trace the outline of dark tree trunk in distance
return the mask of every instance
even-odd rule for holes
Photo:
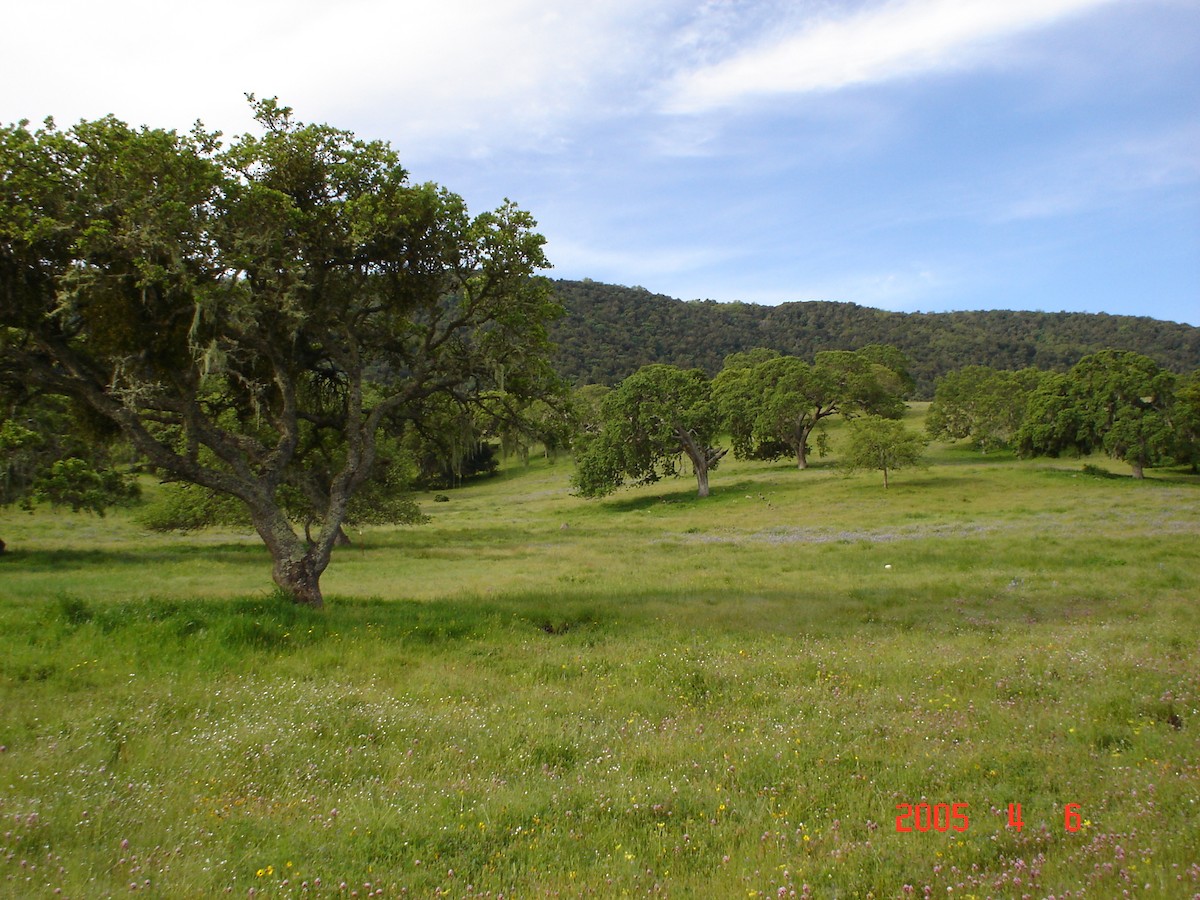
[[[694,472],[697,480],[698,498],[705,498],[709,496],[709,469],[725,455],[728,450],[702,446],[697,443],[691,433],[684,429],[677,426],[676,431],[679,438],[681,447],[692,463]]]

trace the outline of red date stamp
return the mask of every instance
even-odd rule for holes
[[[914,804],[902,803],[896,805],[896,809],[902,812],[896,816],[896,830],[903,833],[936,831],[945,832],[952,830],[964,833],[970,825],[967,813],[968,803],[947,804],[943,803],[931,805],[927,803]]]
[[[928,832],[932,831],[944,833],[949,831],[966,832],[970,825],[967,803],[943,803],[931,804],[924,802],[917,804],[903,803],[897,804],[896,829],[898,833]],[[1064,808],[1064,829],[1069,832],[1078,832],[1084,824],[1080,811],[1080,803],[1067,803]],[[1008,808],[1008,826],[1019,831],[1024,827],[1021,803],[1009,803]]]

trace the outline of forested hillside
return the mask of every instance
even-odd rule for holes
[[[1200,368],[1200,328],[1148,318],[1101,314],[988,311],[937,313],[895,313],[847,303],[817,301],[788,303],[773,307],[742,303],[687,302],[635,288],[584,281],[557,280],[553,286],[568,313],[552,327],[558,371],[578,383],[615,383],[641,366],[654,362],[699,367],[715,375],[727,354],[761,346],[804,358],[826,349],[855,349],[874,343],[895,345],[909,357],[918,397],[931,398],[936,379],[947,372],[972,364],[1010,370],[1031,366],[1049,370],[1067,370],[1086,354],[1108,348],[1139,352],[1178,372]]]

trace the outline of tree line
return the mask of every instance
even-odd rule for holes
[[[728,355],[762,346],[805,360],[824,350],[852,350],[873,344],[894,346],[906,356],[916,399],[931,399],[938,378],[968,365],[982,365],[1010,371],[1028,367],[1064,372],[1086,355],[1106,349],[1129,350],[1149,357],[1176,374],[1200,368],[1200,328],[1143,317],[1061,312],[985,311],[939,313],[895,313],[846,303],[811,301],[768,306],[679,300],[640,289],[586,281],[556,280],[552,286],[567,314],[550,325],[556,370],[574,383],[614,384],[646,364],[661,362],[686,368],[697,367],[715,377]]]
[[[849,423],[840,463],[847,467],[881,469],[887,487],[888,471],[919,462],[927,441],[898,422],[915,387],[904,354],[892,346],[871,345],[856,351],[821,351],[810,362],[763,348],[731,354],[711,380],[703,370],[656,363],[640,368],[592,405],[591,426],[577,438],[575,488],[583,497],[602,497],[627,484],[647,484],[679,472],[689,462],[699,497],[709,496],[709,475],[727,451],[718,444],[726,437],[736,457],[746,459],[792,458],[800,470],[807,468],[810,453],[828,451],[825,423],[836,415]],[[1008,447],[1021,457],[1083,455],[1101,451],[1128,464],[1137,480],[1152,466],[1185,466],[1200,472],[1200,369],[1178,377],[1145,356],[1128,351],[1106,350],[1086,356],[1064,374],[1028,368],[1011,372],[973,364],[940,378],[924,424],[928,438],[952,442],[969,440],[982,452]]]

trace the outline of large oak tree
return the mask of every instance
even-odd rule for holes
[[[1200,370],[1196,370],[1180,378],[1176,386],[1174,403],[1171,409],[1171,422],[1175,437],[1175,458],[1178,463],[1190,466],[1192,473],[1200,473]]]
[[[1031,396],[1025,419],[1015,438],[1019,454],[1027,456],[1042,455],[1057,456],[1065,452],[1085,454],[1101,448],[1111,457],[1129,463],[1134,478],[1143,479],[1145,468],[1169,461],[1178,447],[1178,426],[1172,421],[1175,377],[1146,356],[1127,351],[1107,350],[1085,356],[1064,376],[1047,376]]]
[[[577,470],[573,482],[580,496],[595,498],[612,493],[628,480],[636,484],[652,483],[665,475],[678,476],[682,459],[690,461],[700,499],[709,496],[709,474],[726,452],[714,445],[720,422],[707,376],[699,369],[686,370],[663,364],[653,364],[639,369],[604,397],[600,405],[600,423],[594,431],[581,436],[576,453]]]
[[[779,356],[762,350],[732,355],[714,381],[714,394],[738,457],[781,455],[781,448],[791,453],[800,469],[807,469],[811,435],[831,416],[872,414],[895,418],[903,414],[905,398],[912,388],[903,357],[895,348],[873,345],[854,351],[825,351],[818,353],[811,364],[795,357]]]
[[[1024,421],[1031,394],[1041,385],[1045,374],[1031,367],[1017,371],[1003,371],[984,366],[971,365],[946,374],[938,382],[926,421],[926,430],[931,437],[954,441],[970,437],[979,449],[985,451],[1009,445]]]
[[[271,554],[274,581],[300,603],[321,606],[320,582],[353,495],[371,472],[381,435],[419,419],[439,395],[461,404],[484,401],[500,387],[509,398],[535,397],[551,382],[545,324],[559,310],[535,272],[547,265],[532,218],[512,204],[472,218],[460,197],[433,184],[411,184],[391,147],[324,125],[299,123],[287,108],[272,100],[254,103],[260,131],[225,144],[198,125],[190,134],[129,126],[111,117],[60,130],[51,121],[34,131],[25,122],[0,129],[0,378],[30,382],[85,406],[120,429],[139,453],[164,474],[240,500]],[[303,496],[318,528],[309,541],[294,525],[282,495]]]

